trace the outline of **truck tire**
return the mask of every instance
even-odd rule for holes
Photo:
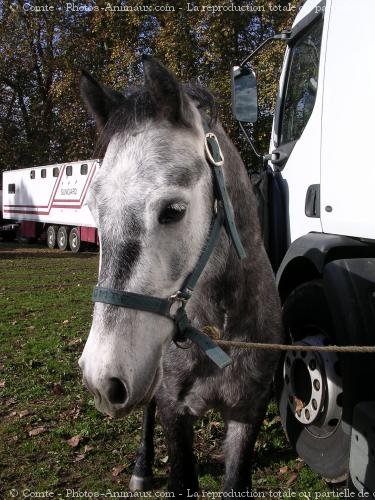
[[[326,353],[295,351],[290,351],[285,354],[281,365],[280,378],[279,408],[281,420],[286,436],[297,454],[316,472],[329,481],[335,483],[344,481],[347,475],[349,458],[350,438],[343,430],[342,416],[343,390],[339,357],[334,353]],[[283,306],[283,320],[287,334],[292,344],[323,345],[335,343],[331,316],[321,280],[314,280],[298,287],[289,295]]]
[[[56,228],[55,226],[51,225],[49,227],[48,225],[46,236],[46,241],[48,248],[52,248],[51,249],[55,248],[57,239]]]
[[[68,235],[67,228],[64,226],[60,226],[57,233],[57,244],[59,249],[62,250],[66,250],[68,245]]]
[[[70,249],[73,253],[77,253],[80,251],[81,245],[80,232],[79,228],[75,227],[73,227],[70,232],[69,235],[69,245]]]

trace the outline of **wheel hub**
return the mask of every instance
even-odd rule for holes
[[[309,426],[309,430],[320,437],[333,431],[340,421],[342,410],[342,386],[338,358],[336,353],[293,351],[286,354],[284,362],[283,374],[285,387],[287,391],[289,406],[295,418],[305,426]],[[316,335],[311,337],[307,337],[293,345],[302,345],[323,346],[327,344],[324,335]]]

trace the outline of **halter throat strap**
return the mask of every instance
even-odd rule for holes
[[[232,360],[212,339],[191,325],[185,309],[186,303],[190,298],[200,277],[204,270],[219,240],[223,225],[240,259],[246,258],[246,254],[236,226],[233,208],[225,183],[222,167],[224,163],[224,158],[216,135],[209,131],[207,123],[203,120],[203,126],[205,133],[205,146],[206,158],[213,172],[215,203],[215,211],[207,239],[195,267],[186,279],[181,289],[168,298],[162,298],[125,291],[121,291],[97,286],[93,289],[92,301],[153,313],[166,317],[174,321],[177,331],[175,338],[176,341],[190,340],[198,346],[218,367],[223,368],[231,364]]]

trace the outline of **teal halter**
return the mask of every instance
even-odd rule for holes
[[[192,326],[187,316],[185,308],[206,265],[219,239],[222,226],[224,227],[235,248],[238,257],[242,259],[246,257],[246,253],[241,241],[235,222],[233,207],[226,188],[222,169],[224,158],[216,135],[208,131],[208,127],[204,124],[205,132],[205,148],[206,158],[212,169],[214,181],[215,205],[214,214],[209,233],[205,244],[194,270],[188,276],[180,290],[168,298],[161,298],[95,286],[92,297],[93,302],[100,302],[126,308],[140,310],[164,316],[172,320],[176,325],[177,333],[173,340],[182,341],[189,339],[197,345],[215,364],[221,368],[228,366],[232,361],[230,357],[209,337],[196,328]]]

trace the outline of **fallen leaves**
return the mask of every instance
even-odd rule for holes
[[[92,451],[94,448],[93,446],[85,445],[83,452],[77,453],[76,452],[73,461],[75,462],[79,462],[85,459],[88,452]],[[77,435],[67,441],[69,445],[74,448],[79,444],[81,436]]]
[[[77,447],[79,445],[82,436],[78,434],[72,437],[66,441],[69,446],[73,448]]]
[[[289,467],[288,466],[284,466],[279,469],[279,474],[282,475],[286,474],[289,470]]]
[[[5,386],[5,380],[1,379],[0,382],[0,388],[4,388]]]
[[[53,394],[58,395],[64,394],[63,393],[63,389],[61,384],[59,383],[54,383],[52,389]]]
[[[288,487],[292,485],[298,478],[298,474],[297,473],[293,473],[289,478],[286,483],[286,487]]]
[[[298,472],[299,471],[303,468],[305,464],[303,460],[299,457],[296,459],[295,468]]]
[[[39,435],[47,431],[45,427],[36,427],[38,428],[31,429],[29,432],[29,436],[32,437]]]
[[[299,413],[300,412],[303,410],[305,405],[304,405],[303,401],[296,397],[294,399],[294,404],[295,412]]]
[[[113,477],[117,477],[120,474],[125,470],[125,466],[124,464],[120,464],[114,467],[113,468],[111,472]]]
[[[83,343],[82,338],[78,337],[80,338],[76,338],[69,341],[67,345],[69,346],[67,347],[74,347],[82,344]]]

